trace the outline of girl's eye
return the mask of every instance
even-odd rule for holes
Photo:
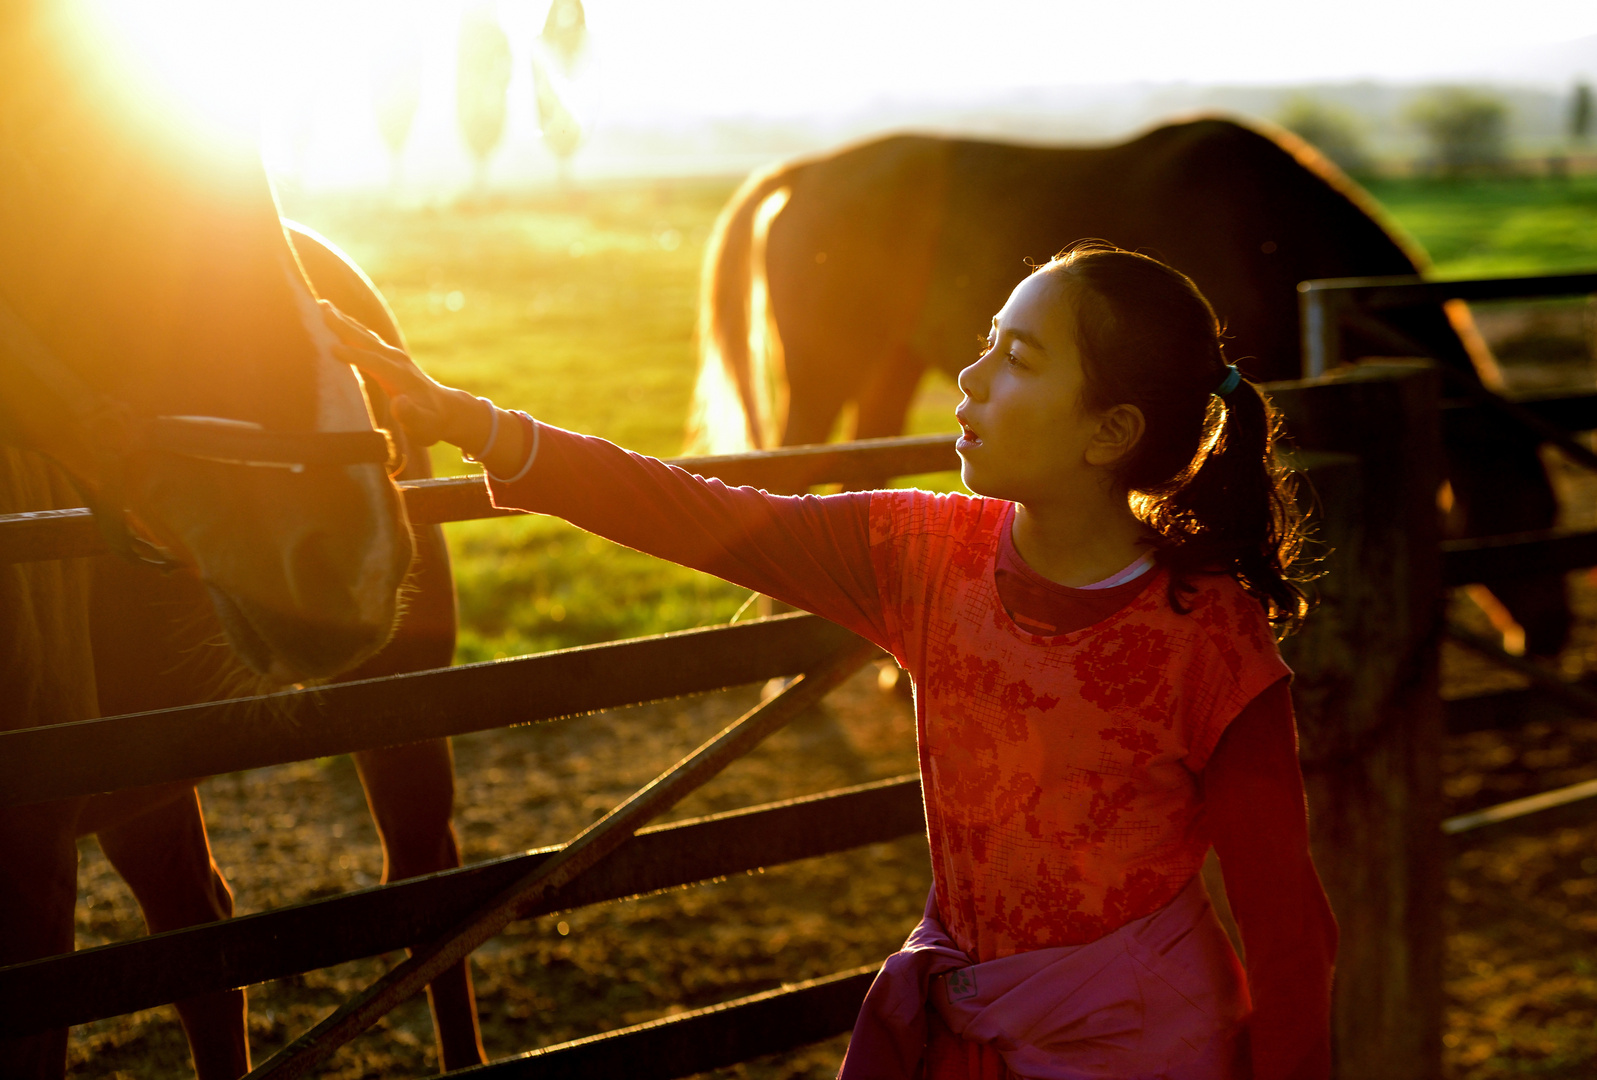
[[[1024,361],[1017,356],[1012,351],[1005,354],[1005,361],[1010,367],[1023,368],[1027,366]]]

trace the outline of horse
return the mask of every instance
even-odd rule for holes
[[[375,657],[389,640],[414,548],[402,500],[387,471],[393,448],[376,428],[356,375],[331,355],[335,342],[289,244],[257,157],[194,140],[128,92],[78,23],[77,7],[34,1],[0,7],[0,345],[0,513],[91,505],[113,551],[163,567],[188,567],[240,661],[277,684],[332,677]],[[0,729],[75,721],[101,714],[92,651],[92,568],[86,559],[0,566]],[[77,828],[87,798],[0,809],[0,965],[72,950]],[[65,1030],[0,1042],[0,1076],[59,1076],[64,1069]]]
[[[750,176],[723,209],[705,253],[698,322],[700,361],[688,448],[711,453],[826,441],[845,406],[853,407],[852,438],[899,435],[915,390],[928,366],[953,376],[974,358],[993,314],[1030,267],[1079,239],[1096,238],[1155,255],[1191,276],[1214,305],[1227,331],[1227,353],[1255,381],[1293,379],[1301,375],[1297,284],[1305,279],[1421,273],[1426,255],[1383,216],[1373,199],[1307,143],[1283,130],[1210,116],[1164,125],[1120,145],[1048,147],[925,135],[892,135],[767,168]],[[1457,534],[1479,536],[1551,527],[1558,509],[1533,436],[1507,429],[1446,445]],[[1462,303],[1390,312],[1390,322],[1466,385],[1501,384],[1495,363]],[[1568,636],[1569,614],[1561,577],[1494,583],[1492,588],[1525,630],[1529,652],[1555,654]],[[1390,354],[1391,346],[1353,328],[1344,339],[1349,356]]]
[[[100,711],[106,715],[179,706],[226,696],[222,688],[252,683],[229,652],[214,647],[221,631],[199,579],[191,573],[167,572],[127,560],[101,559],[93,567],[91,629]],[[192,784],[170,784],[91,798],[78,820],[78,835],[96,834],[103,852],[134,893],[152,933],[231,916],[232,892],[210,853],[197,791]],[[459,843],[450,823],[454,790],[449,740],[436,739],[353,754],[382,846],[384,883],[460,866]],[[378,654],[337,679],[361,679],[446,666],[452,661],[456,632],[455,593],[442,529],[412,526],[416,554],[405,587],[405,604],[393,636]],[[316,294],[401,348],[404,336],[378,290],[346,255],[309,228],[284,220],[292,246]],[[201,1080],[238,1077],[249,1068],[243,989],[186,1000],[177,1006]],[[464,961],[435,980],[428,989],[441,1065],[447,1071],[484,1061],[470,976]],[[412,448],[403,429],[392,423],[380,388],[367,384],[377,422],[391,432],[404,464],[396,479],[421,479],[433,473],[424,448]]]

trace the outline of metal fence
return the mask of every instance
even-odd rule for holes
[[[568,716],[818,671],[847,652],[863,658],[854,635],[812,615],[795,615],[274,695],[0,733],[0,806],[59,799]],[[564,848],[549,848],[243,917],[0,968],[0,1038],[86,1022],[213,991],[275,979],[414,945],[444,934],[560,856]],[[918,779],[914,775],[639,831],[613,854],[521,914],[568,909],[901,837],[924,830]],[[474,1075],[679,1077],[805,1044],[848,1030],[875,969],[863,968],[511,1058],[469,1071]],[[680,461],[704,475],[781,490],[957,469],[952,437],[936,435]],[[1305,326],[1318,329],[1305,354],[1329,366],[1343,319],[1377,317],[1382,305],[1479,296],[1546,295],[1534,289],[1597,290],[1594,274],[1513,282],[1436,283],[1382,279],[1304,283]],[[1574,569],[1597,564],[1597,531],[1552,531],[1443,544],[1442,579],[1454,586],[1537,569]],[[1447,727],[1455,733],[1510,726],[1535,718],[1597,711],[1597,696],[1527,662],[1497,656],[1529,674],[1533,687],[1447,702]],[[1513,830],[1597,819],[1597,784],[1583,784],[1451,819],[1441,830],[1454,846]],[[87,509],[0,516],[0,563],[86,556],[106,550]],[[411,520],[427,524],[507,515],[490,505],[479,477],[402,484]],[[1513,399],[1512,408],[1566,431],[1597,430],[1597,392]],[[1477,423],[1498,405],[1477,400],[1444,404],[1443,425]]]

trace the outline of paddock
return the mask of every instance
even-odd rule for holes
[[[1371,362],[1348,372],[1271,387],[1296,441],[1296,466],[1312,485],[1330,552],[1320,587],[1322,605],[1306,632],[1289,642],[1319,864],[1343,928],[1336,1024],[1340,1076],[1440,1076],[1442,861],[1446,854],[1506,833],[1543,831],[1597,819],[1597,784],[1579,784],[1443,820],[1437,766],[1445,736],[1594,711],[1592,692],[1460,632],[1453,636],[1530,678],[1532,689],[1441,700],[1437,678],[1441,590],[1525,568],[1573,570],[1597,564],[1597,530],[1567,530],[1474,542],[1439,542],[1434,509],[1441,425],[1501,422],[1501,404],[1448,400],[1433,368]],[[0,799],[17,804],[299,761],[412,740],[530,724],[795,675],[807,677],[753,712],[769,718],[819,677],[872,659],[849,634],[810,615],[790,616],[272,696],[0,734]],[[0,1036],[111,1017],[204,991],[282,978],[436,939],[514,882],[560,860],[556,848],[231,920],[0,969]],[[564,911],[916,834],[923,829],[917,780],[909,776],[645,829],[588,872],[516,914]],[[516,1076],[686,1076],[846,1032],[874,969],[863,967],[500,1060],[487,1071]],[[691,460],[693,470],[729,481],[791,490],[869,476],[921,474],[956,467],[951,437],[935,436]],[[62,511],[0,520],[0,560],[92,557],[104,550],[87,511]],[[475,478],[405,484],[412,521],[443,522],[497,516]],[[1509,412],[1575,433],[1597,429],[1597,392],[1517,400]],[[1584,275],[1539,287],[1591,291],[1597,279]],[[1341,282],[1343,294],[1421,285]]]

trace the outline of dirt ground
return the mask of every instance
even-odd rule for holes
[[[916,837],[702,886],[516,924],[473,958],[486,1046],[493,1057],[630,1024],[870,962],[893,950],[917,919],[929,883],[926,844]],[[1449,1076],[1461,1080],[1522,1076],[1587,1078],[1597,1060],[1597,836],[1597,826],[1493,843],[1454,858],[1449,877],[1446,1049]],[[468,861],[563,841],[755,701],[751,689],[457,739],[459,829]],[[347,757],[212,778],[201,788],[213,844],[245,913],[376,883],[382,863],[359,783]],[[677,810],[672,817],[692,816],[914,771],[912,716],[902,697],[879,690],[869,668],[818,711],[779,735]],[[1452,738],[1444,763],[1448,815],[1597,776],[1597,721]],[[170,1007],[75,1028],[71,1051],[74,1076],[162,1078],[191,1075],[182,1034]],[[397,960],[396,954],[251,988],[251,1038],[259,1061]],[[340,1054],[326,1075],[340,1078],[417,1076],[437,1070],[426,1005],[418,998]],[[136,906],[91,839],[82,844],[79,944],[84,947],[141,933]],[[764,1078],[831,1077],[844,1042],[836,1040],[716,1074]],[[1597,669],[1597,591],[1579,578],[1582,631],[1565,662]],[[1449,647],[1446,668],[1473,687],[1514,684]],[[1457,617],[1480,624],[1480,613],[1460,598]]]
[[[485,1045],[494,1057],[631,1024],[876,961],[895,949],[919,917],[930,881],[926,841],[916,837],[701,886],[518,923],[473,958]],[[459,830],[466,860],[474,861],[564,841],[757,701],[757,687],[541,725],[497,730],[456,740]],[[216,857],[234,889],[241,914],[377,883],[382,858],[352,763],[342,757],[213,778],[201,787]],[[903,696],[880,691],[874,665],[679,807],[669,818],[678,819],[914,772],[913,717]],[[160,1078],[192,1075],[174,1010],[161,1008],[74,1029],[70,1067],[74,1076]],[[396,953],[250,989],[251,1040],[258,1062],[394,963]],[[425,1002],[418,998],[392,1014],[380,1028],[343,1050],[325,1075],[342,1078],[422,1075],[438,1069]],[[82,844],[79,947],[136,935],[143,931],[135,903],[90,839]],[[724,1072],[762,1078],[831,1076],[842,1054],[841,1040]]]
[[[629,1024],[874,961],[893,950],[916,921],[929,883],[925,841],[914,838],[705,885],[516,924],[474,957],[485,1044],[495,1057]],[[1589,1077],[1597,1066],[1597,825],[1493,842],[1456,855],[1448,877],[1445,1061],[1449,1080]],[[458,827],[468,861],[564,841],[756,700],[755,687],[738,691],[457,739]],[[346,757],[213,778],[201,787],[213,844],[244,913],[375,884],[382,862],[354,769]],[[915,769],[912,717],[903,696],[881,690],[869,668],[829,701],[673,812],[676,819],[907,773]],[[1597,777],[1597,720],[1452,737],[1443,761],[1447,815]],[[74,1076],[164,1078],[191,1075],[182,1034],[170,1007],[75,1028],[70,1050]],[[257,1062],[380,973],[397,953],[251,988],[251,1038]],[[437,1070],[426,1006],[418,998],[341,1053],[325,1075],[342,1078],[416,1076]],[[142,933],[137,907],[90,839],[81,844],[78,944],[89,946]],[[831,1077],[845,1042],[842,1038],[715,1074],[764,1078]],[[1597,587],[1581,573],[1570,577],[1580,628],[1559,661],[1568,677],[1597,670]],[[1461,650],[1445,646],[1443,694],[1454,696],[1518,683]],[[1597,481],[1551,460],[1571,525],[1597,525]],[[1577,369],[1520,371],[1523,389],[1592,382],[1585,360]],[[1484,630],[1483,613],[1462,593],[1452,600],[1452,617]]]

